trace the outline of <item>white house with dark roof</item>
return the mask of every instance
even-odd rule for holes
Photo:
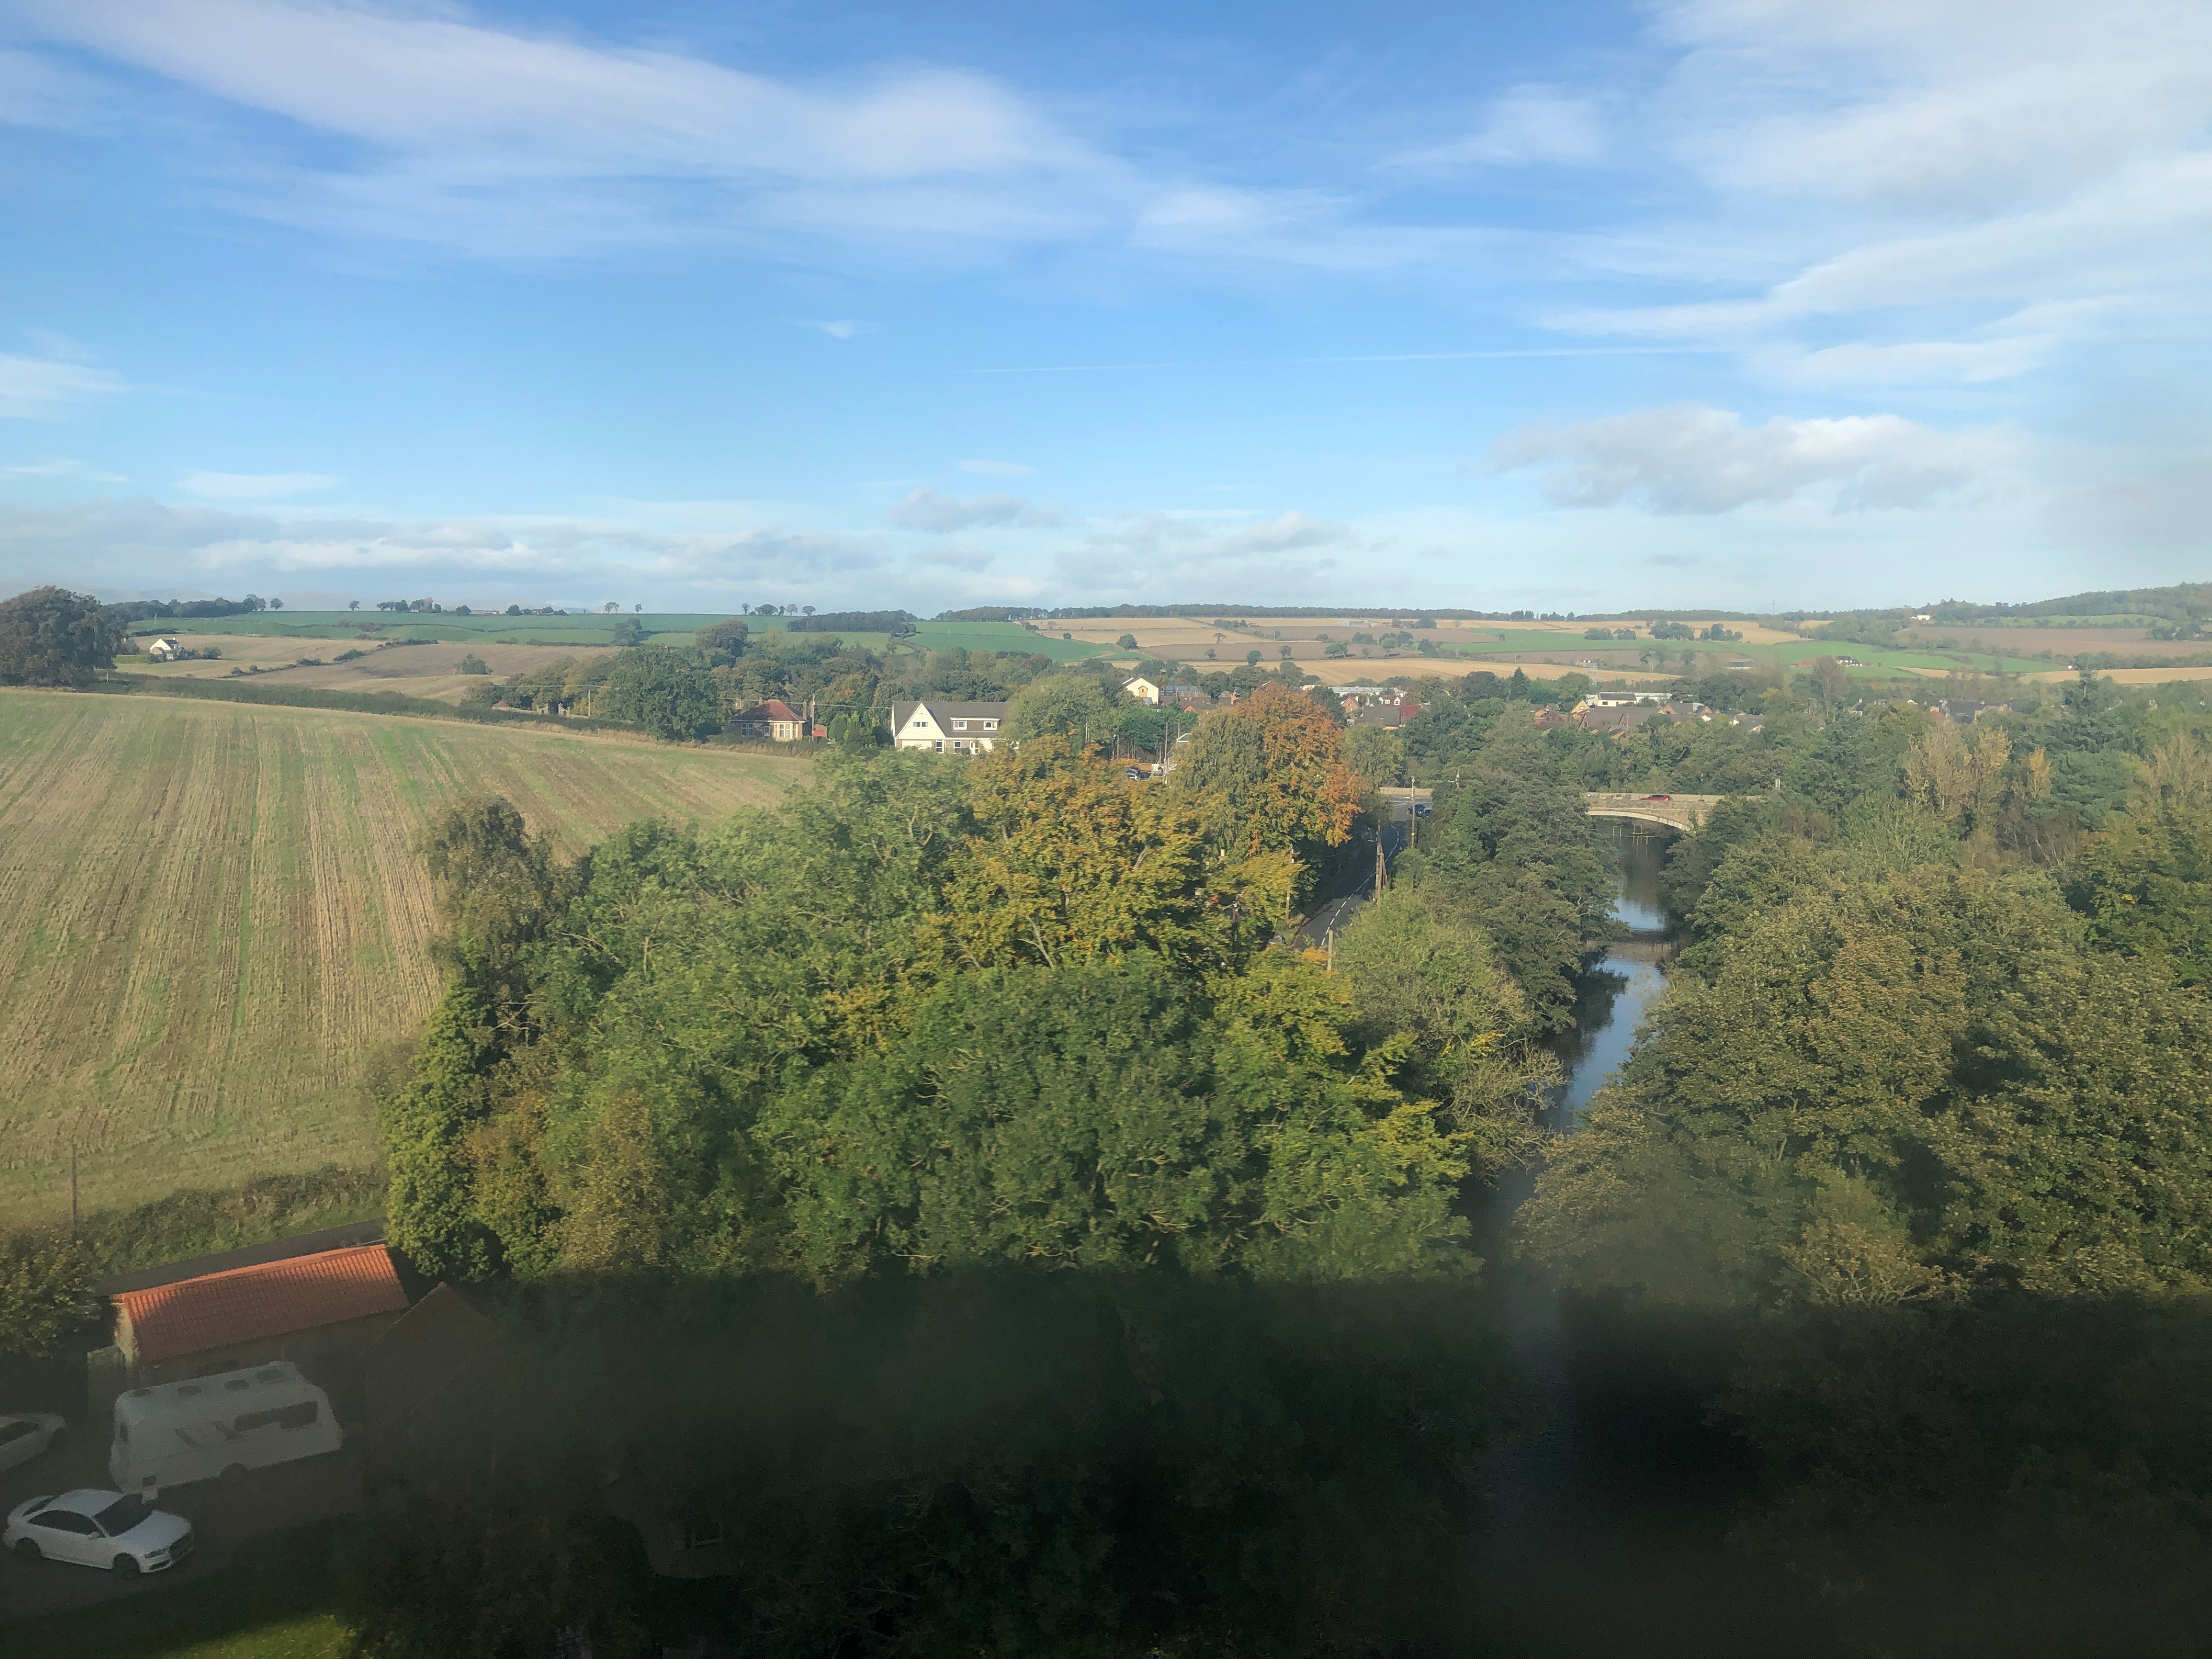
[[[1009,704],[1002,702],[930,701],[895,703],[892,708],[892,738],[896,748],[975,754],[993,750]]]

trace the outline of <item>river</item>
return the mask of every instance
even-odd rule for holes
[[[1616,893],[1612,915],[1631,930],[1631,937],[1612,946],[1584,972],[1572,1030],[1554,1047],[1566,1077],[1551,1110],[1552,1127],[1571,1133],[1577,1115],[1607,1076],[1626,1059],[1645,1009],[1664,987],[1668,919],[1662,899],[1659,877],[1670,836],[1631,819],[1601,819],[1599,832],[1616,866]]]
[[[1559,1291],[1549,1273],[1514,1258],[1510,1241],[1513,1216],[1534,1188],[1535,1171],[1523,1168],[1504,1173],[1474,1206],[1476,1242],[1498,1296],[1495,1316],[1526,1396],[1524,1429],[1498,1448],[1484,1474],[1491,1522],[1484,1553],[1486,1571],[1501,1585],[1547,1572],[1550,1544],[1578,1534],[1577,1509],[1592,1479],[1594,1460],[1588,1430],[1569,1403],[1577,1389]],[[1600,819],[1599,832],[1617,875],[1613,914],[1631,933],[1584,969],[1571,1028],[1553,1044],[1564,1073],[1542,1115],[1546,1127],[1572,1134],[1590,1097],[1628,1056],[1644,1010],[1664,988],[1667,921],[1659,881],[1668,837],[1631,820]]]
[[[1510,1171],[1475,1207],[1476,1236],[1493,1292],[1496,1329],[1512,1365],[1521,1425],[1495,1449],[1481,1473],[1486,1516],[1474,1559],[1482,1652],[1617,1656],[1626,1651],[1835,1655],[1829,1615],[1782,1562],[1759,1559],[1726,1541],[1757,1473],[1741,1440],[1706,1414],[1705,1398],[1673,1373],[1617,1345],[1588,1303],[1570,1307],[1551,1274],[1511,1254],[1512,1215],[1534,1187],[1534,1171]],[[1565,1074],[1545,1114],[1548,1128],[1571,1135],[1591,1097],[1631,1053],[1637,1030],[1665,985],[1669,944],[1659,880],[1668,836],[1629,820],[1598,821],[1618,875],[1613,914],[1631,933],[1585,969],[1573,1029],[1554,1045]]]

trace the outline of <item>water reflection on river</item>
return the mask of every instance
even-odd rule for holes
[[[1626,1059],[1647,1006],[1664,987],[1667,918],[1661,895],[1661,868],[1668,840],[1665,833],[1628,819],[1603,819],[1598,831],[1619,872],[1613,915],[1632,932],[1630,939],[1615,944],[1585,972],[1576,1006],[1574,1030],[1556,1045],[1565,1079],[1550,1115],[1554,1127],[1571,1131],[1575,1118],[1607,1078]]]

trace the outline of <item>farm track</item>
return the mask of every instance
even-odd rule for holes
[[[800,763],[563,735],[248,705],[0,691],[0,1218],[24,1219],[65,1209],[73,1146],[87,1206],[129,1205],[175,1188],[372,1156],[372,1133],[362,1085],[376,1052],[412,1042],[437,992],[428,946],[434,922],[429,885],[412,843],[429,813],[470,790],[502,793],[571,852],[641,816],[708,820],[776,798]]]

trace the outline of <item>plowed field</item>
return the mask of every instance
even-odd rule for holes
[[[0,1218],[21,1221],[66,1210],[72,1146],[87,1207],[131,1204],[178,1188],[369,1157],[373,1140],[363,1081],[376,1056],[412,1042],[435,994],[430,890],[412,841],[428,812],[470,789],[501,793],[573,850],[641,816],[709,821],[741,805],[774,800],[802,761],[389,717],[147,698],[0,690]]]

